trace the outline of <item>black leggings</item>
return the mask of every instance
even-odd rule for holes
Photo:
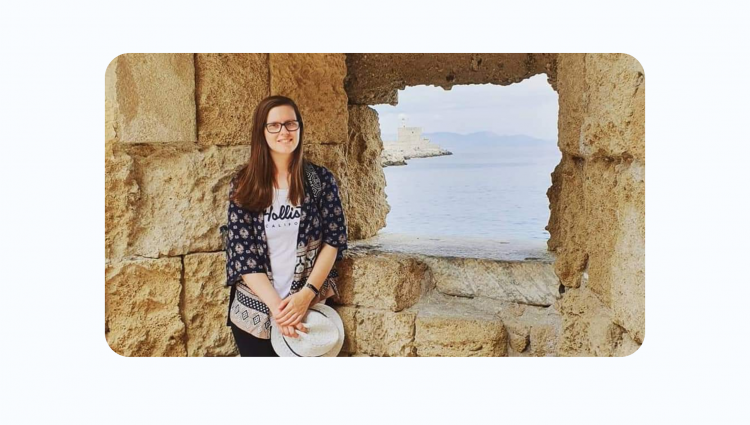
[[[279,357],[273,349],[270,339],[264,339],[258,338],[240,329],[232,323],[230,323],[232,333],[234,337],[237,346],[242,357]]]

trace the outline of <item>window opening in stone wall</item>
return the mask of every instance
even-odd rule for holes
[[[525,259],[532,252],[545,252],[549,233],[546,229],[550,214],[547,190],[551,185],[551,173],[562,158],[557,143],[558,96],[547,81],[547,76],[542,74],[512,85],[460,85],[448,90],[433,86],[412,86],[398,92],[398,105],[371,105],[378,112],[384,149],[381,159],[386,179],[386,196],[391,209],[386,218],[386,227],[377,232],[377,239],[400,245],[417,244],[419,251],[437,250],[441,254],[489,258],[502,252],[518,250]]]

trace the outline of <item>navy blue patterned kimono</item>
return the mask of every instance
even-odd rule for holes
[[[305,194],[301,212],[297,242],[297,258],[290,295],[302,289],[307,281],[323,243],[338,248],[336,261],[313,303],[323,302],[329,297],[339,298],[337,265],[343,258],[343,253],[347,248],[347,225],[335,177],[327,168],[309,163],[318,174],[322,186],[319,196],[320,205],[316,205],[312,190],[305,185]],[[227,216],[228,238],[226,270],[227,278],[226,285],[232,287],[230,295],[230,309],[236,293],[236,285],[241,285],[251,294],[249,298],[241,296],[238,300],[249,313],[246,319],[251,327],[250,333],[259,338],[270,339],[270,311],[267,305],[245,285],[241,276],[250,273],[265,273],[273,286],[273,279],[264,224],[263,210],[255,213],[241,207],[230,199]],[[234,190],[236,175],[230,184],[230,195]],[[227,325],[231,324],[228,318]]]

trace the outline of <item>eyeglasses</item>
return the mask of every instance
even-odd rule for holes
[[[269,123],[265,125],[266,129],[271,133],[280,133],[282,125],[290,132],[295,131],[300,127],[298,121],[288,121],[284,123]]]

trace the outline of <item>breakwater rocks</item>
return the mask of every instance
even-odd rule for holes
[[[448,155],[452,155],[452,152],[431,143],[410,144],[400,143],[394,143],[384,142],[384,148],[380,158],[382,167],[402,165],[407,165],[406,160],[414,158],[421,158]]]

